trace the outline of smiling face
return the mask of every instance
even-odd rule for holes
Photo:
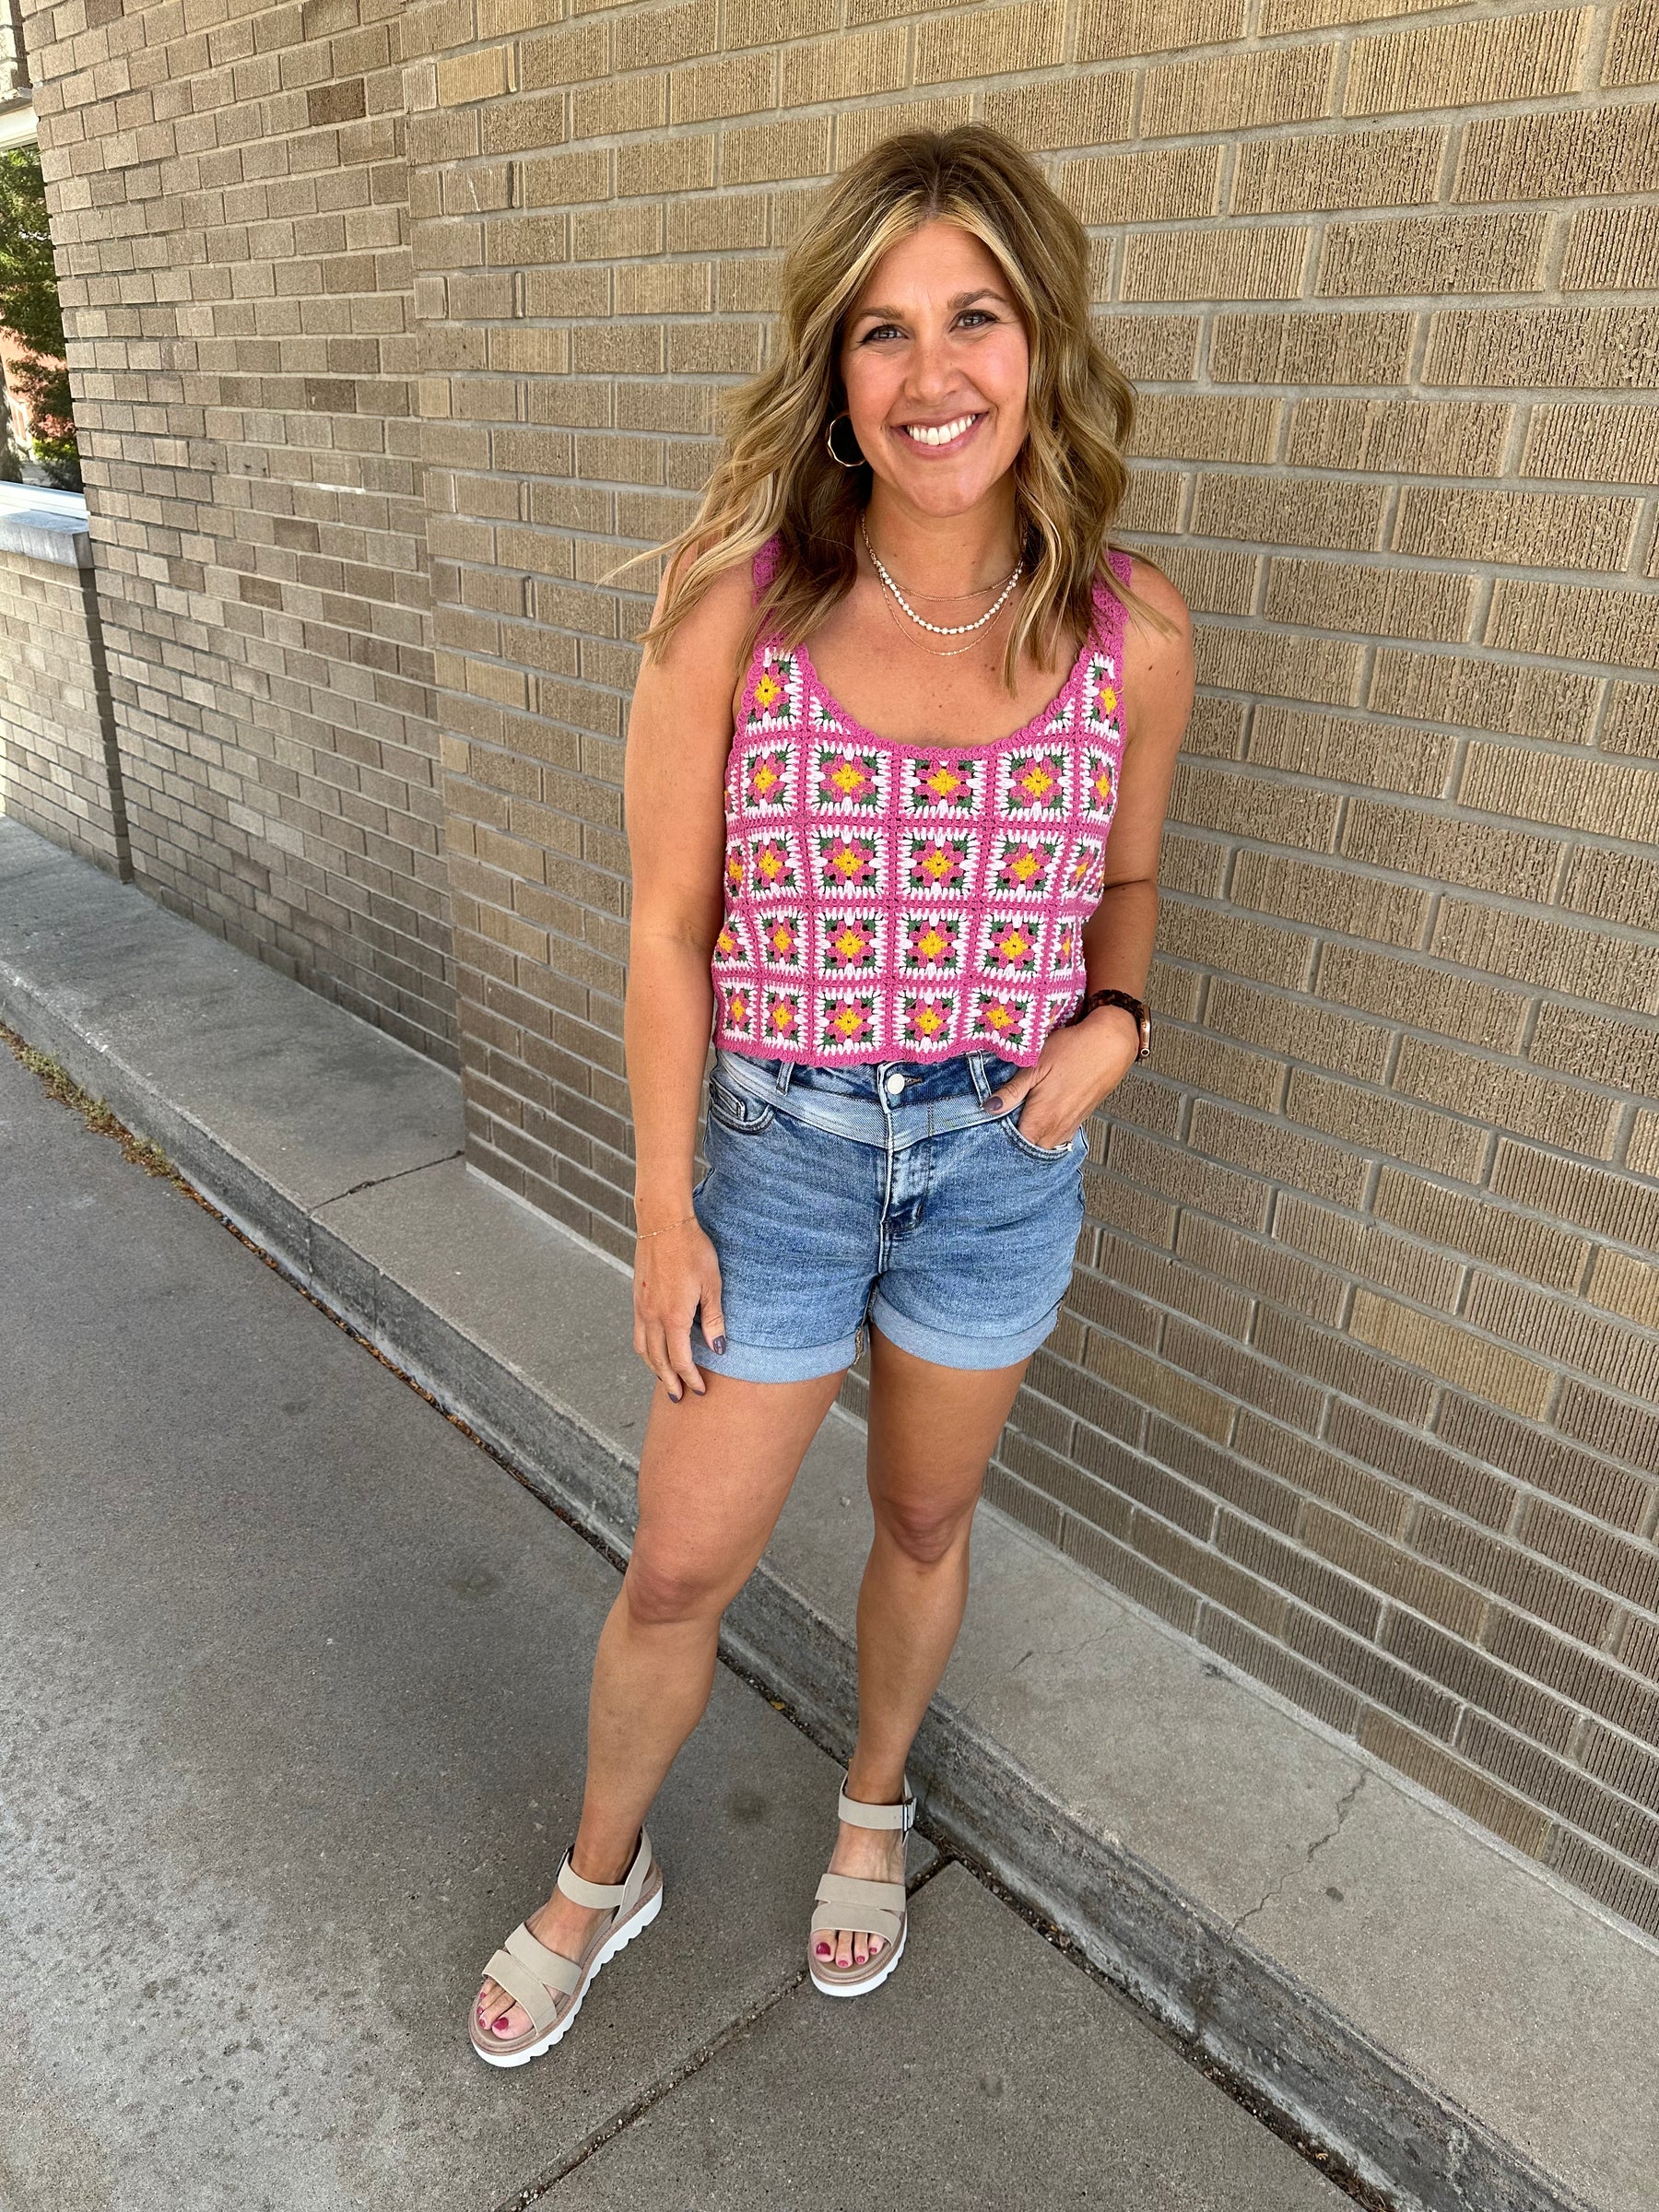
[[[1010,287],[996,260],[980,241],[952,223],[935,218],[890,248],[876,265],[845,322],[840,364],[853,430],[877,478],[917,512],[935,517],[959,515],[976,505],[1009,471],[1026,438],[1030,357],[1027,337]]]

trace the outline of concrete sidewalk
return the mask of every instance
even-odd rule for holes
[[[913,1841],[914,1926],[904,1966],[885,1991],[855,2006],[827,2003],[804,1982],[804,1927],[832,1830],[836,1768],[760,1696],[722,1669],[711,1713],[672,1774],[652,1824],[669,1881],[660,1923],[601,1978],[568,2042],[522,2073],[489,2073],[466,2049],[463,2017],[488,1950],[544,1895],[576,1813],[591,1649],[618,1578],[601,1555],[171,1183],[147,1178],[0,1050],[0,1332],[8,1369],[0,1411],[0,1664],[9,1687],[5,1768],[0,2200],[8,2212],[267,2212],[394,2206],[465,2212],[524,2203],[669,2208],[1108,2205],[1125,2212],[1336,2212],[1337,2192],[1186,2064],[1124,2002],[1063,1958],[965,1873]]]
[[[1659,1946],[1102,1584],[987,1508],[976,1523],[973,1594],[966,1628],[912,1761],[929,1825],[1072,1934],[1092,1959],[1192,2045],[1365,2178],[1429,2212],[1653,2212],[1659,2165],[1659,2101],[1635,2092],[1630,2053],[1646,2049],[1659,2007]],[[282,1265],[483,1434],[534,1489],[622,1551],[631,1532],[633,1463],[651,1385],[629,1347],[629,1281],[616,1264],[464,1167],[455,1081],[402,1047],[19,829],[0,819],[0,1014],[156,1141]],[[837,1748],[850,1736],[853,1602],[867,1525],[859,1427],[835,1414],[816,1441],[767,1556],[728,1618],[731,1653]]]

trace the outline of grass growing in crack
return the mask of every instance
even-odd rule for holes
[[[30,1046],[19,1036],[0,1023],[0,1040],[58,1102],[81,1114],[90,1131],[115,1139],[127,1159],[151,1175],[178,1182],[183,1180],[159,1147],[128,1130],[104,1100],[95,1098],[78,1084],[59,1060]]]

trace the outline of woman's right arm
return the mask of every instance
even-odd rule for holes
[[[706,1385],[691,1356],[689,1325],[700,1301],[703,1331],[712,1343],[723,1332],[718,1265],[712,1245],[691,1216],[692,1169],[701,1086],[714,1008],[709,962],[723,915],[724,844],[724,781],[732,735],[736,658],[751,609],[747,563],[720,577],[656,655],[646,653],[636,685],[629,717],[624,771],[624,820],[630,858],[631,891],[624,1044],[635,1132],[636,1176],[635,1347],[677,1400],[686,1387],[701,1394]]]

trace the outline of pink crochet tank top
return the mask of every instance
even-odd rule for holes
[[[1101,896],[1105,843],[1115,808],[1123,746],[1120,692],[1124,609],[1097,583],[1095,620],[1061,691],[1036,717],[1006,737],[977,747],[883,739],[859,725],[823,687],[806,649],[763,637],[756,645],[725,773],[724,915],[712,958],[715,1042],[732,1052],[821,1066],[883,1060],[934,1061],[980,1048],[1022,1065],[1035,1064],[1048,1033],[1072,1011],[1086,986],[1080,931]],[[775,537],[755,558],[757,596],[778,557]],[[1131,557],[1112,551],[1112,570],[1126,583]]]

